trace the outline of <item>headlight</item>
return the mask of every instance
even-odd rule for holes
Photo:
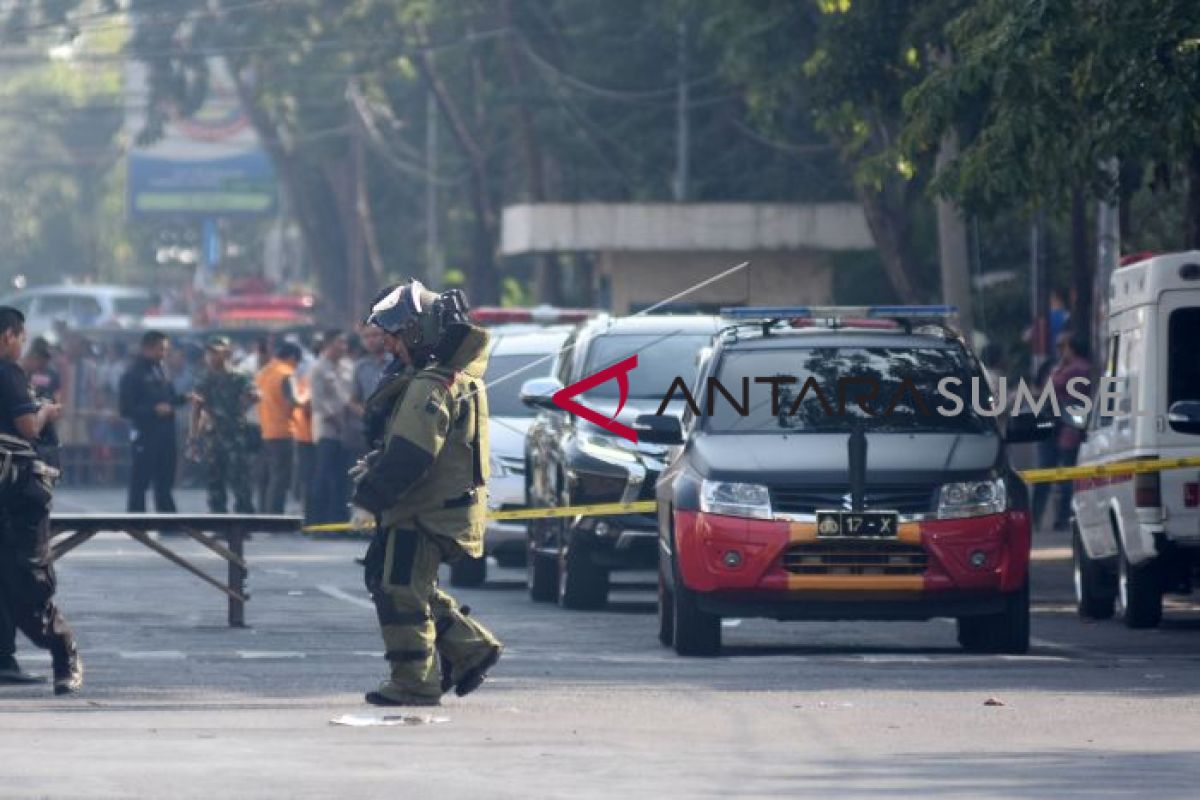
[[[768,489],[763,485],[702,480],[700,508],[701,512],[764,519],[772,519],[772,511]]]
[[[1007,507],[1007,495],[1005,483],[1001,477],[993,480],[949,483],[942,486],[939,491],[937,516],[941,519],[950,519],[990,515],[1004,512]]]
[[[579,447],[588,455],[601,460],[620,462],[634,462],[638,459],[636,453],[625,444],[625,440],[592,432],[582,433],[579,439]]]

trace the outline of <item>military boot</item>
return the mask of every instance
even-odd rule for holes
[[[52,651],[52,660],[54,680],[54,695],[65,695],[78,693],[83,687],[83,665],[74,642],[69,642]]]
[[[42,683],[46,680],[44,676],[31,674],[23,671],[19,664],[14,656],[0,656],[0,684],[15,685]]]

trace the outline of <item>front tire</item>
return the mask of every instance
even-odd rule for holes
[[[556,559],[539,551],[537,540],[530,534],[527,541],[527,555],[526,567],[527,573],[527,586],[531,600],[535,602],[554,602],[557,594],[557,568]]]
[[[673,643],[676,653],[682,656],[715,656],[720,654],[722,633],[720,616],[708,613],[699,608],[697,601],[697,594],[685,586],[676,568],[674,575],[675,579],[675,589],[673,593],[672,612]]]
[[[1159,565],[1156,558],[1137,566],[1130,563],[1122,546],[1119,553],[1118,576],[1117,609],[1122,620],[1127,627],[1134,629],[1154,628],[1160,623],[1162,616],[1162,605],[1163,593]]]
[[[1073,573],[1078,615],[1082,618],[1100,620],[1111,618],[1114,614],[1116,601],[1117,587],[1110,570],[1105,568],[1100,562],[1088,556],[1077,526],[1073,525],[1072,549],[1073,553]]]
[[[608,569],[597,565],[592,561],[585,542],[576,535],[558,560],[558,600],[562,607],[575,610],[593,610],[603,608],[606,604],[609,591],[610,578]]]
[[[667,587],[663,567],[660,562],[658,573],[658,600],[657,604],[658,624],[658,638],[663,647],[671,647],[674,642],[674,599],[673,592]]]
[[[966,651],[988,653],[1021,654],[1028,652],[1030,641],[1030,605],[1029,582],[1027,577],[1021,589],[1005,596],[1004,609],[995,614],[957,618],[958,642]]]
[[[487,557],[483,556],[478,558],[464,557],[450,564],[450,585],[457,588],[469,588],[481,586],[485,583],[487,575]]]

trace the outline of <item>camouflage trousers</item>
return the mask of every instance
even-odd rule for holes
[[[212,513],[227,513],[227,486],[232,487],[235,513],[246,514],[254,514],[252,498],[253,488],[250,465],[251,456],[245,448],[217,443],[210,443],[203,449],[203,462],[207,493],[208,510]]]
[[[438,567],[444,561],[459,557],[461,552],[451,540],[412,530],[391,529],[375,534],[365,557],[365,582],[374,602],[391,670],[390,679],[382,684],[378,691],[385,696],[412,694],[434,697],[441,696],[444,686],[457,684],[465,673],[477,667],[501,642],[473,617],[465,615],[454,599],[437,586]]]

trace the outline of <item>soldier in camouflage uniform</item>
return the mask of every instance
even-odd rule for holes
[[[251,433],[245,416],[246,412],[257,400],[257,391],[249,376],[234,371],[229,368],[231,346],[227,337],[217,336],[208,340],[205,354],[207,371],[193,391],[194,401],[189,449],[203,465],[206,477],[208,510],[212,513],[227,513],[227,484],[233,488],[235,513],[253,514],[250,462]]]
[[[439,564],[467,556],[480,557],[486,513],[487,447],[487,403],[482,376],[486,365],[488,333],[467,323],[465,298],[456,290],[438,296],[415,282],[395,288],[375,304],[368,321],[384,330],[388,349],[400,362],[416,369],[410,376],[391,368],[367,405],[370,417],[381,407],[387,409],[381,444],[354,469],[356,515],[372,514],[379,524],[365,559],[365,580],[376,607],[391,670],[390,678],[364,698],[374,705],[437,705],[451,687],[460,697],[478,688],[501,655],[501,642],[436,585]]]

